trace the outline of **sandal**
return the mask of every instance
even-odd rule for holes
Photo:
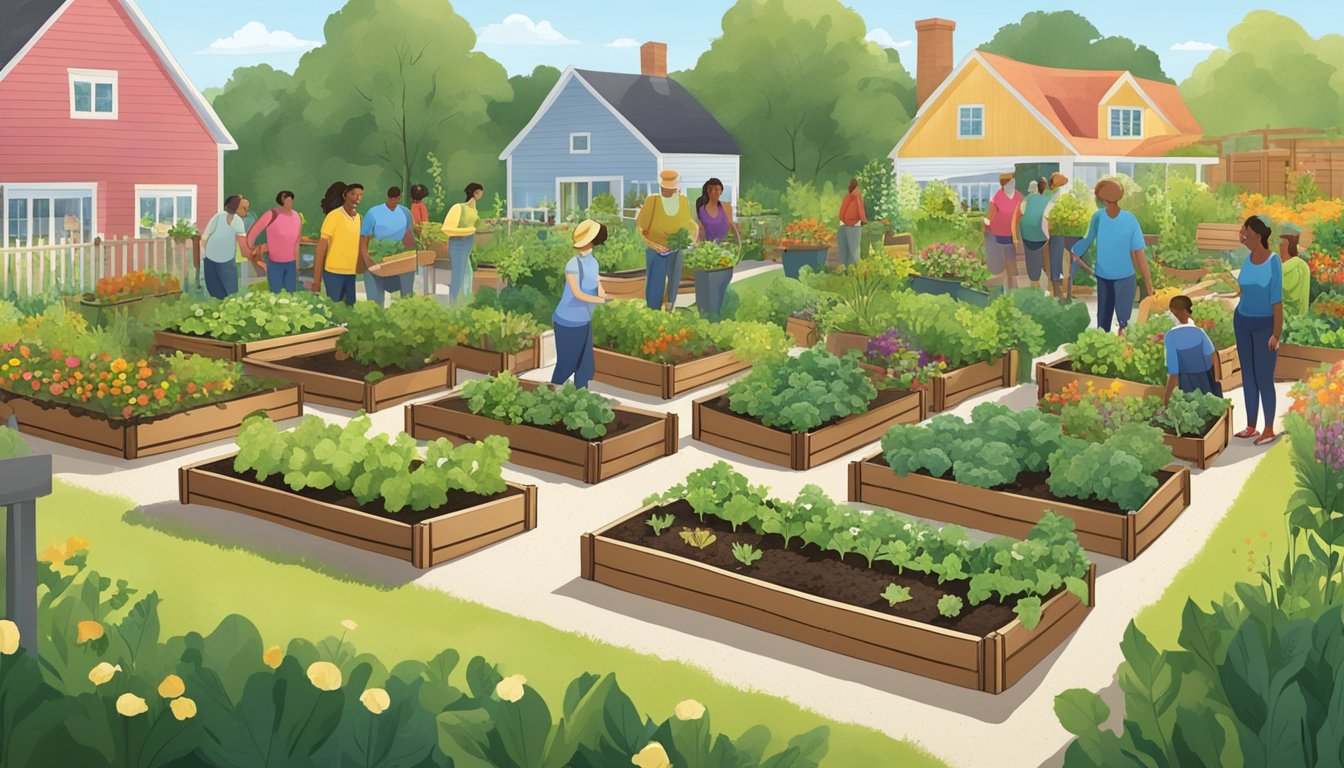
[[[1247,439],[1257,437],[1259,434],[1258,430],[1252,427],[1248,427],[1239,432],[1235,433],[1234,437],[1242,439]]]
[[[1253,445],[1258,446],[1271,444],[1278,439],[1279,435],[1277,433],[1273,434],[1263,435],[1253,441]]]

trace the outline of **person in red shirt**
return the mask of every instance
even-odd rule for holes
[[[412,201],[411,210],[412,220],[415,227],[418,231],[420,225],[428,221],[429,217],[427,207],[424,201],[427,197],[429,192],[426,186],[422,184],[416,184],[411,186],[410,193]]]
[[[846,196],[843,198],[839,213],[840,226],[837,232],[837,240],[840,264],[845,265],[856,263],[859,257],[861,237],[861,226],[868,223],[868,219],[861,192],[856,178],[851,178]]]
[[[985,245],[987,264],[990,273],[996,275],[1003,271],[1005,291],[1016,287],[1016,245],[1020,238],[1020,209],[1023,197],[1015,189],[1015,173],[1004,173],[999,176],[1000,188],[991,199],[988,214],[984,220],[985,230]]]

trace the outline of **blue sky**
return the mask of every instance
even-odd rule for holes
[[[650,39],[668,42],[670,69],[688,69],[721,31],[721,17],[731,4],[730,0],[676,0],[677,14],[651,12],[662,3],[569,0],[560,3],[531,0],[502,0],[498,2],[460,2],[453,5],[478,31],[478,48],[500,61],[513,74],[530,71],[537,63],[631,72],[638,69],[638,44]],[[1006,3],[981,0],[942,0],[932,3],[897,0],[855,0],[849,4],[863,15],[874,38],[901,48],[907,69],[914,70],[913,21],[933,15],[956,20],[957,59],[993,36],[995,30],[1032,10],[1076,10],[1088,18],[1106,35],[1124,35],[1156,50],[1168,74],[1181,81],[1207,54],[1208,46],[1225,46],[1227,30],[1252,10],[1269,6],[1267,2],[1154,0]],[[222,86],[234,68],[263,62],[291,71],[305,48],[323,40],[322,24],[345,0],[234,0],[201,14],[201,3],[178,0],[138,0],[141,7],[199,88]],[[1344,15],[1338,9],[1338,1],[1276,0],[1273,10],[1295,18],[1314,35],[1344,32]]]

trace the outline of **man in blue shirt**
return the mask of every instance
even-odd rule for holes
[[[409,248],[414,248],[412,218],[409,209],[399,204],[403,193],[398,186],[388,188],[386,204],[375,206],[364,214],[360,242],[360,255],[366,268],[372,265],[368,250],[370,239],[388,239],[400,241]],[[415,273],[380,278],[366,271],[364,277],[367,298],[382,305],[387,290],[397,290],[404,296],[412,294]]]
[[[1193,303],[1187,295],[1177,295],[1170,300],[1170,311],[1177,321],[1177,325],[1164,335],[1168,376],[1164,402],[1168,402],[1172,393],[1178,386],[1183,392],[1201,392],[1222,396],[1221,387],[1218,382],[1219,364],[1217,353],[1211,340],[1204,330],[1191,322]]]
[[[1123,187],[1112,179],[1104,179],[1095,186],[1094,195],[1106,206],[1092,216],[1086,237],[1075,244],[1072,250],[1075,259],[1079,259],[1095,242],[1097,246],[1096,270],[1098,305],[1097,323],[1100,329],[1110,332],[1113,315],[1122,333],[1127,326],[1133,308],[1136,288],[1136,266],[1141,271],[1149,296],[1153,291],[1141,228],[1134,214],[1120,209],[1119,203],[1124,193]]]

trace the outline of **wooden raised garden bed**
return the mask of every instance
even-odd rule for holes
[[[473,291],[478,291],[483,288],[488,287],[498,290],[504,285],[504,281],[499,276],[498,268],[493,265],[479,265],[472,271],[473,283]]]
[[[1275,372],[1275,381],[1302,381],[1307,379],[1320,367],[1327,364],[1331,365],[1344,359],[1344,350],[1292,344],[1280,344]]]
[[[596,346],[594,350],[595,368],[594,379],[621,388],[666,399],[670,399],[693,389],[713,383],[748,369],[750,365],[737,357],[731,350],[676,364],[665,364],[648,361]]]
[[[926,390],[909,391],[881,390],[866,413],[852,415],[805,433],[789,432],[766,426],[754,419],[729,411],[726,391],[693,402],[693,439],[739,454],[795,470],[806,470],[833,460],[879,440],[893,424],[915,424],[927,417]]]
[[[334,350],[295,357],[283,349],[246,357],[244,361],[245,370],[254,375],[280,378],[303,386],[305,400],[352,410],[362,410],[371,413],[431,392],[450,389],[455,385],[456,369],[452,360],[438,361],[412,371],[387,370],[382,378],[372,382],[365,380],[365,369],[351,360],[339,359]]]
[[[155,331],[154,342],[156,347],[204,356],[209,358],[239,362],[245,357],[266,352],[283,352],[289,356],[300,356],[334,349],[336,339],[345,331],[344,327],[334,327],[310,332],[249,342],[234,342],[222,341],[211,338],[168,331]]]
[[[848,500],[898,510],[911,515],[1023,539],[1047,510],[1071,518],[1083,548],[1131,561],[1151,545],[1190,504],[1190,469],[1175,463],[1165,466],[1159,487],[1138,511],[1129,513],[1085,506],[1080,502],[1033,496],[966,485],[947,479],[916,473],[901,477],[893,472],[879,453],[865,460],[852,462],[849,467]]]
[[[999,694],[1017,682],[1067,639],[1095,605],[1095,566],[1088,571],[1088,604],[1065,591],[1044,600],[1041,620],[1031,631],[1014,618],[984,633],[971,634],[802,592],[667,552],[619,540],[612,533],[630,521],[647,517],[655,507],[645,507],[598,531],[581,536],[581,577],[647,598],[707,614],[826,650],[959,686]]]
[[[512,425],[470,412],[462,396],[454,395],[433,402],[407,405],[405,419],[405,431],[420,440],[447,438],[455,444],[478,441],[490,435],[502,435],[508,439],[511,451],[510,462],[594,484],[655,460],[676,453],[678,449],[678,417],[674,414],[654,413],[624,406],[615,407],[616,418],[605,437],[591,440],[557,429],[539,427],[527,424]]]
[[[389,514],[373,506],[361,507],[354,498],[333,489],[296,493],[285,487],[279,477],[271,477],[265,485],[241,476],[232,469],[236,454],[189,465],[179,468],[179,501],[235,511],[354,547],[408,561],[417,568],[428,568],[536,527],[537,515],[536,486],[509,484],[505,492],[489,498],[462,493],[450,494],[448,504],[438,510]]]
[[[514,373],[521,373],[541,367],[541,355],[542,343],[540,335],[533,337],[531,345],[515,353],[506,353],[481,349],[464,345],[458,345],[441,351],[437,356],[441,359],[451,360],[457,368],[489,375],[495,375],[507,370]]]
[[[1011,387],[1016,383],[1019,354],[1016,350],[1010,350],[1001,357],[982,363],[976,363],[949,370],[932,379],[929,386],[928,413],[936,413],[946,411],[974,396],[1002,387]],[[868,337],[863,334],[850,332],[830,332],[826,338],[826,349],[839,357],[856,348],[862,353],[866,349]]]
[[[1232,437],[1232,416],[1233,410],[1230,405],[1228,410],[1215,422],[1203,436],[1194,437],[1186,436],[1164,435],[1164,441],[1172,450],[1174,458],[1192,463],[1199,469],[1206,469],[1220,453],[1226,449]]]
[[[815,321],[798,317],[790,316],[786,322],[786,332],[792,339],[797,346],[808,348],[813,347],[821,340]]]
[[[264,412],[275,422],[302,416],[304,395],[298,386],[286,387],[247,395],[220,403],[203,405],[181,412],[149,420],[113,421],[76,408],[34,400],[10,393],[0,391],[0,401],[8,406],[18,419],[21,432],[75,447],[128,460],[161,454],[236,436],[244,419],[253,413]]]
[[[1165,393],[1165,385],[1150,385],[1128,380],[1073,371],[1071,359],[1066,356],[1052,362],[1037,362],[1036,375],[1038,400],[1043,399],[1046,394],[1060,392],[1068,384],[1075,381],[1084,389],[1090,382],[1099,390],[1109,389],[1115,381],[1120,383],[1120,394],[1129,397],[1162,397]],[[1223,375],[1219,381],[1225,391],[1241,386],[1241,367],[1236,351],[1234,347],[1218,351]]]

